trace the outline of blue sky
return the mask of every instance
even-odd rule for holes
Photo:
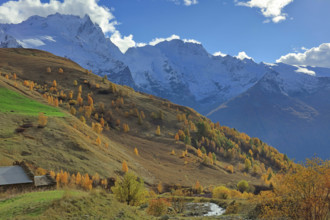
[[[219,51],[233,56],[243,51],[257,62],[274,62],[282,56],[280,61],[293,64],[326,66],[330,68],[330,45],[329,41],[330,33],[330,0],[324,0],[98,0],[9,0],[0,0],[0,23],[18,23],[35,14],[43,16],[56,12],[79,15],[89,14],[94,22],[99,24],[106,34],[124,51],[126,47],[141,45],[138,43],[148,43],[157,38],[167,38],[174,34],[179,36],[183,39],[193,39],[201,42],[208,52],[212,54]],[[328,59],[324,61],[319,61],[325,54]],[[318,62],[314,61],[317,56]]]
[[[264,23],[266,19],[258,8],[252,8],[236,6],[233,0],[200,0],[198,4],[189,6],[173,4],[173,2],[164,0],[119,0],[115,1],[100,1],[101,4],[105,4],[115,8],[114,14],[121,24],[116,27],[123,35],[133,34],[135,42],[148,42],[157,37],[168,37],[173,34],[179,35],[182,38],[195,39],[201,42],[210,53],[220,51],[226,54],[235,55],[242,50],[257,61],[273,62],[281,56],[295,50],[299,50],[303,47],[308,48],[314,47],[329,41],[330,33],[330,0],[297,0],[285,7],[283,11],[288,14],[288,18],[284,21],[277,23],[272,22]]]

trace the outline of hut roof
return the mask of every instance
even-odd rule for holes
[[[26,183],[33,183],[33,182],[28,176],[24,170],[21,166],[8,166],[6,167],[0,167],[0,186],[3,185],[23,184]]]

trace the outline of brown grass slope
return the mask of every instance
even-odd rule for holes
[[[230,161],[219,156],[215,165],[203,165],[202,160],[196,156],[196,149],[174,140],[174,135],[182,126],[183,122],[178,122],[177,114],[186,114],[192,121],[207,120],[190,108],[173,104],[166,100],[137,92],[128,87],[116,85],[117,91],[112,93],[110,87],[114,85],[110,82],[90,73],[72,61],[41,51],[29,49],[0,49],[0,87],[4,87],[17,92],[29,98],[47,105],[47,100],[41,96],[45,91],[43,85],[47,84],[49,88],[56,79],[58,92],[62,90],[67,94],[72,90],[76,99],[79,85],[82,85],[82,96],[86,106],[88,93],[93,98],[95,109],[92,116],[96,113],[103,116],[110,128],[98,134],[91,128],[91,124],[100,121],[95,119],[87,119],[86,125],[78,119],[85,113],[79,113],[79,104],[72,105],[78,110],[76,116],[71,115],[68,109],[68,100],[64,99],[59,108],[65,113],[65,117],[49,117],[47,126],[43,128],[37,128],[37,116],[20,115],[13,113],[0,113],[0,160],[3,166],[15,160],[26,160],[42,168],[59,171],[61,169],[72,172],[78,172],[93,174],[97,172],[103,177],[115,176],[120,173],[122,160],[127,160],[130,169],[144,179],[146,183],[155,184],[159,182],[191,186],[198,180],[203,185],[213,185],[226,184],[230,186],[235,186],[239,180],[245,179],[254,184],[261,184],[260,178],[238,171],[237,167],[238,161]],[[39,85],[32,91],[22,85],[23,80],[31,80]],[[21,133],[16,133],[15,129],[26,123],[31,123],[35,125]],[[231,163],[235,166],[235,174],[230,174],[223,168]],[[146,117],[140,125],[135,108],[139,113],[143,111]],[[122,123],[127,123],[131,131],[123,132]],[[161,136],[154,135],[158,124],[161,129]],[[11,78],[13,72],[17,74],[17,86]],[[188,149],[188,155],[184,158],[180,158],[181,152]],[[116,104],[116,100],[123,97],[124,104]],[[102,142],[99,147],[95,142],[98,135]],[[139,156],[134,154],[135,146],[139,152]],[[47,66],[53,69],[50,73],[46,71]],[[64,73],[58,73],[58,68],[63,68]],[[162,111],[163,119],[156,118]],[[172,149],[176,151],[176,155],[170,155]],[[98,107],[104,102],[104,110]],[[120,119],[120,126],[116,126],[116,121]],[[74,86],[74,80],[78,81],[78,86]],[[5,74],[9,74],[9,79],[4,78]],[[58,95],[52,92],[53,97]],[[111,105],[113,100],[116,105]],[[108,149],[104,146],[108,144]]]

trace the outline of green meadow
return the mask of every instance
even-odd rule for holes
[[[0,87],[0,112],[7,113],[18,114],[23,115],[36,116],[41,112],[48,116],[52,116],[63,117],[66,115],[58,109],[38,102],[28,98],[18,93],[2,87]]]

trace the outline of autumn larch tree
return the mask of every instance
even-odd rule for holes
[[[41,127],[42,128],[46,126],[47,125],[47,121],[48,117],[44,115],[45,114],[41,112],[40,114],[39,112],[38,121],[38,127]]]
[[[122,166],[122,171],[125,173],[129,172],[128,171],[128,166],[126,161],[123,161]]]
[[[139,153],[137,148],[135,146],[134,151],[135,155],[138,156],[139,156]]]
[[[161,132],[160,130],[160,126],[158,125],[156,129],[155,134],[158,136],[160,136]]]

